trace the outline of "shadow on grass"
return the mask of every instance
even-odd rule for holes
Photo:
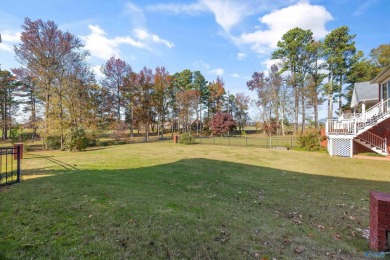
[[[32,179],[13,186],[11,192],[2,193],[0,199],[0,242],[0,252],[11,258],[154,258],[218,258],[235,259],[263,257],[317,259],[334,257],[340,259],[364,259],[364,251],[368,250],[368,240],[362,237],[362,230],[369,226],[369,190],[389,191],[389,183],[337,177],[323,176],[207,159],[187,159],[168,164],[132,169],[94,170],[78,170],[50,157],[44,158],[58,163],[70,172],[47,170],[54,175],[44,178]]]
[[[33,155],[28,158],[22,159],[25,160],[44,159],[53,163],[56,165],[60,166],[63,170],[79,170],[75,166],[65,162],[61,161],[57,159],[54,159],[54,156],[45,156],[41,155],[35,156],[37,155]],[[41,169],[27,169],[29,170],[24,170],[23,173],[28,175],[33,174],[37,171],[38,171],[41,173],[45,171]]]

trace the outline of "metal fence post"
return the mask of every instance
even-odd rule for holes
[[[21,155],[21,148],[19,144],[17,147],[17,182],[20,183],[21,181],[21,171],[20,167]]]
[[[248,146],[248,137],[246,137],[246,146]]]

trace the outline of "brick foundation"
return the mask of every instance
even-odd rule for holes
[[[390,249],[390,243],[389,245],[390,235],[390,194],[381,192],[371,191],[370,194],[370,246],[371,250],[380,251],[385,251]]]

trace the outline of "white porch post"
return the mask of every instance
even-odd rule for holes
[[[362,117],[365,121],[366,117],[365,119],[366,109],[365,102],[363,102],[362,105]]]

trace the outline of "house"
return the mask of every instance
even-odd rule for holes
[[[379,101],[378,86],[377,84],[373,84],[369,82],[362,82],[358,83],[355,83],[354,86],[353,93],[351,101],[351,107],[355,113],[357,112],[364,113],[366,109],[378,103]]]
[[[338,119],[328,119],[326,125],[326,133],[328,144],[328,151],[331,156],[340,156],[351,157],[357,153],[367,151],[375,152],[383,155],[388,156],[390,147],[390,65],[387,65],[371,82],[366,82],[356,83],[353,92],[351,107],[354,113],[341,115]]]

